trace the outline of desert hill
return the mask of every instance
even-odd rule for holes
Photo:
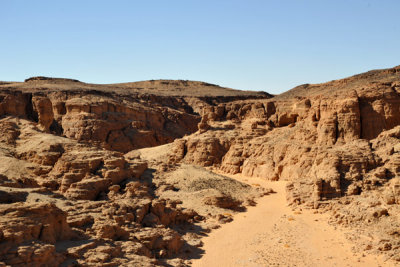
[[[26,79],[24,82],[2,82],[1,89],[17,89],[27,92],[44,91],[90,91],[109,92],[126,95],[149,94],[159,96],[192,97],[235,97],[239,98],[264,97],[271,97],[273,96],[265,92],[245,91],[228,88],[204,82],[183,80],[153,80],[127,83],[105,84],[97,84],[85,83],[75,79],[57,78],[39,76]]]
[[[276,97],[277,99],[281,99],[297,97],[307,97],[319,95],[332,95],[344,93],[350,90],[355,90],[362,91],[366,89],[365,87],[372,84],[390,84],[399,80],[400,66],[388,69],[377,70],[373,70],[346,78],[324,83],[318,84],[306,84],[298,86],[281,94]],[[378,88],[374,88],[375,90]]]
[[[295,213],[305,209],[328,216],[330,225],[350,231],[350,241],[355,247],[353,252],[385,257],[383,264],[390,266],[400,259],[400,219],[400,67],[378,70],[322,84],[303,85],[277,96],[262,92],[240,91],[200,82],[163,80],[101,85],[88,84],[72,79],[34,77],[22,82],[4,82],[0,84],[0,265],[20,266],[62,265],[67,266],[158,266],[187,266],[202,255],[202,238],[210,232],[235,219],[235,215],[260,202],[262,207],[268,205],[268,199],[284,199],[270,196],[273,191],[253,181],[278,181],[286,183],[286,202]],[[292,255],[298,253],[287,244],[282,249]],[[291,256],[287,264],[303,264]],[[258,264],[265,265],[271,263],[259,256]],[[234,179],[232,175],[246,177],[247,181]],[[277,248],[269,243],[265,247]]]

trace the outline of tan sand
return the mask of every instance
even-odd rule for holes
[[[234,221],[214,231],[203,240],[205,253],[200,259],[192,260],[193,266],[221,267],[228,266],[393,266],[374,255],[362,255],[352,253],[351,243],[345,238],[345,234],[327,223],[326,215],[315,214],[311,211],[294,211],[286,205],[285,192],[285,182],[268,182],[261,179],[232,176],[237,179],[258,186],[273,188],[278,193],[261,198],[256,207],[249,207],[247,212],[235,215]]]

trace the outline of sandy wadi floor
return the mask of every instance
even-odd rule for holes
[[[203,248],[205,252],[201,258],[192,261],[193,266],[306,266],[395,266],[377,256],[354,253],[352,249],[352,245],[345,237],[344,232],[328,224],[326,215],[315,213],[311,210],[293,210],[286,205],[285,190],[285,182],[270,182],[260,179],[242,177],[244,176],[230,176],[240,181],[273,189],[276,193],[260,198],[256,206],[248,208],[247,212],[236,214],[233,221],[210,233],[208,237],[203,239],[204,244]]]

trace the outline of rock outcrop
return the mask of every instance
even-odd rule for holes
[[[304,85],[271,99],[246,101],[237,101],[204,108],[203,112],[207,120],[207,131],[199,127],[199,132],[174,142],[174,148],[170,158],[170,162],[182,162],[204,166],[211,166],[223,172],[233,174],[240,173],[249,177],[259,177],[271,180],[288,180],[288,202],[292,205],[303,205],[314,208],[325,208],[337,205],[336,209],[340,209],[343,199],[351,199],[349,203],[368,201],[373,196],[382,200],[375,205],[377,211],[372,213],[374,223],[370,223],[371,228],[363,228],[360,217],[353,210],[343,207],[347,215],[347,224],[365,233],[380,236],[372,231],[372,225],[379,225],[380,232],[387,232],[386,226],[393,230],[400,226],[395,218],[399,211],[397,205],[398,191],[399,163],[398,150],[400,122],[400,104],[399,75],[400,67],[387,70],[374,71],[345,79],[317,85]],[[380,240],[392,240],[385,243],[392,256],[397,253],[399,240],[393,236],[381,235]],[[358,205],[357,212],[368,217],[370,210],[368,205]],[[379,223],[385,218],[386,222]]]
[[[14,116],[30,119],[38,123],[38,127],[45,131],[50,132],[83,142],[98,142],[106,149],[125,153],[134,149],[159,145],[171,142],[175,139],[196,131],[201,118],[194,110],[199,110],[202,106],[239,99],[258,98],[267,98],[272,96],[265,93],[253,92],[243,92],[205,83],[185,81],[154,81],[112,85],[95,85],[82,83],[76,80],[41,77],[33,77],[22,83],[7,83],[0,86],[0,115]],[[172,93],[177,90],[181,93],[176,95]],[[207,93],[214,95],[211,99]]]
[[[55,245],[57,241],[70,239],[72,236],[72,232],[66,221],[67,214],[58,208],[53,204],[31,204],[20,202],[15,203],[0,205],[0,227],[1,231],[0,238],[0,257],[3,262],[9,265],[16,266],[29,265],[33,266],[50,265],[57,265],[64,261],[64,256],[56,251]]]
[[[163,80],[111,85],[91,85],[76,80],[35,77],[20,83],[0,83],[0,214],[0,265],[34,266],[63,264],[69,266],[130,265],[152,266],[160,264],[187,265],[185,253],[199,249],[201,235],[232,219],[232,213],[244,210],[258,197],[272,192],[264,192],[212,172],[232,174],[288,181],[287,200],[292,207],[312,208],[331,215],[331,223],[349,228],[357,236],[367,236],[371,238],[353,240],[362,248],[381,253],[394,260],[399,260],[400,240],[398,219],[400,199],[400,67],[373,71],[344,79],[316,85],[305,84],[274,97],[265,93],[240,92],[201,82]]]
[[[154,266],[162,264],[184,264],[185,252],[197,249],[201,235],[216,225],[218,216],[226,209],[218,203],[203,204],[213,210],[213,218],[202,210],[168,194],[177,188],[162,178],[165,173],[173,172],[177,166],[167,164],[168,156],[157,162],[150,162],[136,155],[135,149],[162,145],[196,131],[201,117],[195,110],[199,111],[201,107],[238,99],[270,97],[266,94],[237,91],[199,82],[171,81],[161,81],[133,84],[121,84],[113,86],[89,85],[76,80],[39,77],[33,77],[22,83],[2,83],[0,90],[0,217],[0,266]],[[225,192],[227,200],[235,199],[237,206],[245,205],[245,200],[262,194],[248,188],[242,199]],[[179,96],[169,95],[168,91],[181,91],[180,86],[186,87],[186,93]],[[220,92],[213,97],[206,96],[207,90]],[[215,190],[205,195],[218,195],[219,191]],[[226,181],[225,185],[229,188],[233,182]],[[214,224],[205,221],[205,215],[209,218]],[[124,154],[133,149],[133,153]]]

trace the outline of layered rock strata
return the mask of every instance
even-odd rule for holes
[[[271,99],[248,101],[238,101],[205,107],[202,112],[207,119],[207,127],[201,126],[196,134],[174,141],[174,149],[169,161],[208,166],[232,174],[240,173],[249,177],[259,177],[271,180],[285,180],[290,182],[287,187],[288,203],[292,205],[305,205],[309,207],[334,210],[335,214],[342,213],[340,222],[353,227],[364,234],[370,235],[386,244],[382,251],[390,251],[389,256],[396,258],[400,240],[393,234],[400,225],[397,219],[399,212],[397,189],[397,181],[400,176],[397,147],[400,141],[398,133],[400,128],[400,67],[386,70],[373,71],[345,79],[317,85],[304,85]],[[375,204],[358,205],[353,211],[340,203],[363,203],[375,199]],[[374,232],[372,225],[376,226],[379,230]],[[377,213],[373,211],[370,219],[371,206]],[[365,220],[370,228],[363,226]]]
[[[197,86],[214,87],[222,94],[209,99],[203,95],[170,96],[158,92],[153,88],[144,93],[130,85],[120,85],[115,91],[107,86],[88,85],[75,80],[35,77],[23,83],[4,83],[0,89],[0,224],[0,266],[154,266],[163,264],[185,265],[185,253],[198,249],[201,235],[220,223],[229,221],[230,217],[221,214],[241,206],[247,195],[237,201],[235,196],[225,195],[226,199],[235,199],[235,205],[220,207],[221,202],[203,205],[211,206],[213,214],[209,215],[196,206],[185,205],[178,197],[167,195],[179,186],[170,184],[162,178],[165,173],[173,172],[178,166],[167,165],[165,161],[149,162],[134,153],[123,154],[138,148],[158,146],[196,131],[201,118],[195,111],[208,103],[269,96],[264,94],[234,95],[237,91],[220,88],[209,84],[176,82],[173,86],[186,86],[195,91]],[[249,199],[266,192],[257,193],[247,187]],[[221,195],[217,189],[204,196]],[[155,83],[168,87],[172,81],[164,81],[165,84]],[[225,186],[234,183],[227,179]]]
[[[330,222],[351,229],[353,236],[366,237],[354,240],[360,249],[374,251],[397,261],[400,248],[399,230],[400,126],[400,66],[390,69],[373,71],[324,84],[302,85],[272,98],[269,94],[240,92],[200,82],[176,81],[153,81],[112,85],[92,85],[73,80],[36,77],[21,83],[4,83],[0,85],[0,213],[0,265],[31,266],[52,265],[136,265],[151,266],[163,263],[177,266],[188,264],[184,253],[200,249],[200,235],[231,219],[232,214],[254,204],[255,197],[269,193],[255,190],[209,171],[288,181],[287,199],[292,208],[306,207],[331,214]],[[135,150],[154,146],[154,150]],[[168,147],[155,147],[172,142]],[[28,229],[21,228],[25,221]]]

